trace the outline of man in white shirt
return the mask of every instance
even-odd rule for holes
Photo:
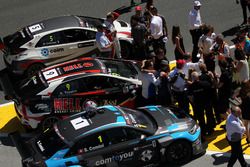
[[[194,1],[194,7],[189,13],[189,17],[190,33],[192,37],[193,48],[192,55],[192,60],[193,62],[197,62],[198,60],[197,56],[198,52],[198,41],[200,37],[202,34],[201,28],[202,24],[201,16],[200,15],[200,11],[201,3],[198,1]]]
[[[242,135],[245,133],[246,129],[243,124],[239,117],[241,116],[241,109],[237,106],[233,106],[231,109],[231,113],[227,118],[226,125],[227,139],[231,147],[231,155],[227,166],[229,167],[233,167],[236,161],[239,160],[240,163],[242,167],[247,167],[249,166],[245,160],[243,156],[242,146],[241,143]]]
[[[109,40],[105,34],[104,29],[105,25],[98,25],[97,28],[98,32],[96,34],[96,43],[98,48],[100,52],[101,57],[111,57],[112,53],[112,45],[113,45]]]
[[[200,74],[201,72],[200,68],[200,64],[204,63],[203,57],[202,53],[201,56],[198,62],[193,63],[192,60],[192,58],[190,54],[188,54],[184,56],[185,63],[183,68],[183,72],[185,75],[186,79],[189,79],[190,78],[189,74],[189,70],[194,70]]]

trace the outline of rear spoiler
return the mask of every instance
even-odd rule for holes
[[[113,12],[115,12],[119,14],[120,15],[126,13],[131,12],[131,9],[136,6],[140,5],[147,2],[147,0],[141,0],[141,2],[134,2],[134,0],[131,0],[130,5],[131,6],[123,6],[114,10]]]

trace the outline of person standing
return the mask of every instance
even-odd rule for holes
[[[241,111],[240,107],[236,106],[235,106],[231,108],[231,114],[227,117],[226,124],[226,135],[228,142],[231,147],[231,155],[227,166],[229,167],[233,167],[236,161],[239,160],[240,163],[242,167],[247,167],[249,166],[245,160],[243,154],[242,146],[241,143],[242,135],[245,133],[246,129],[243,124],[239,117],[241,116]]]
[[[145,24],[145,19],[143,15],[142,14],[142,7],[140,6],[136,6],[135,9],[135,14],[131,16],[130,21],[131,27],[133,27],[132,18],[136,16],[137,17],[139,17],[139,23],[144,24]]]
[[[107,26],[103,24],[102,26],[102,24],[97,26],[97,30],[98,32],[96,34],[96,43],[98,48],[100,52],[100,56],[103,57],[108,57],[108,58],[112,56],[112,48],[113,44],[109,40],[105,34],[105,26]]]
[[[134,16],[131,17],[131,35],[133,39],[133,46],[134,56],[136,56],[132,59],[143,61],[142,60],[146,59],[146,38],[147,30],[144,24],[140,23],[140,17],[134,15]]]
[[[214,55],[212,55],[210,49],[212,46],[214,41],[212,37],[211,38],[213,31],[213,27],[209,25],[205,25],[203,31],[203,35],[199,38],[198,45],[199,50],[203,55],[205,64],[206,64],[208,71],[210,71],[214,72],[215,68]]]
[[[148,105],[152,105],[156,104],[157,92],[157,87],[160,83],[160,79],[155,77],[154,73],[151,72],[154,71],[153,64],[154,63],[150,60],[143,60],[142,62],[141,71],[142,71],[140,75],[139,74],[139,78],[142,82],[142,96],[141,105],[143,106]]]
[[[186,54],[185,51],[184,45],[183,42],[183,38],[180,32],[180,27],[178,26],[173,26],[172,29],[172,41],[175,46],[175,51],[174,49],[175,56],[175,60],[183,59],[185,54]]]
[[[107,30],[106,34],[110,41],[114,43],[112,50],[112,56],[114,59],[115,55],[117,58],[121,58],[121,50],[120,43],[117,37],[117,31],[113,23],[119,16],[119,14],[115,12],[110,12],[106,15],[106,19],[104,23],[106,25],[107,29]]]
[[[198,47],[198,43],[199,39],[202,34],[201,26],[202,28],[202,22],[200,13],[200,9],[201,5],[200,1],[194,1],[194,7],[189,13],[189,19],[190,29],[190,33],[192,37],[193,48],[192,55],[192,60],[193,62],[197,62],[199,59],[197,56],[199,48]]]
[[[241,25],[247,24],[247,7],[250,13],[250,1],[248,0],[240,0],[240,2],[243,14],[243,21]],[[236,0],[236,3],[239,4],[239,0]]]
[[[182,108],[185,112],[185,113],[189,114],[190,113],[189,108],[189,100],[187,94],[187,80],[185,75],[183,71],[183,68],[185,64],[185,61],[181,59],[176,62],[176,68],[172,71],[170,72],[169,76],[171,85],[171,89],[174,97],[178,103],[179,108]]]

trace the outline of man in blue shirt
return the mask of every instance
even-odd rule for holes
[[[242,167],[247,167],[249,166],[245,160],[243,156],[243,152],[241,143],[242,135],[245,133],[246,129],[243,124],[239,117],[241,116],[241,109],[237,106],[233,106],[231,109],[231,113],[227,118],[226,125],[227,139],[231,147],[231,155],[227,166],[229,167],[233,167],[233,166],[238,159]]]

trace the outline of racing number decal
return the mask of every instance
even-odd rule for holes
[[[56,70],[57,69],[51,69],[51,70],[43,72],[43,74],[46,80],[54,77],[58,76],[58,74]]]
[[[49,35],[50,42],[53,42],[54,40],[52,34],[50,37]]]
[[[103,141],[102,140],[102,136],[98,136],[98,138],[101,144]]]
[[[37,25],[30,26],[29,29],[31,33],[41,30],[42,30],[42,26],[41,28],[40,24],[35,24]]]
[[[90,125],[88,121],[86,120],[88,119],[84,119],[81,117],[74,119],[70,121],[74,128],[76,130],[86,127]]]

